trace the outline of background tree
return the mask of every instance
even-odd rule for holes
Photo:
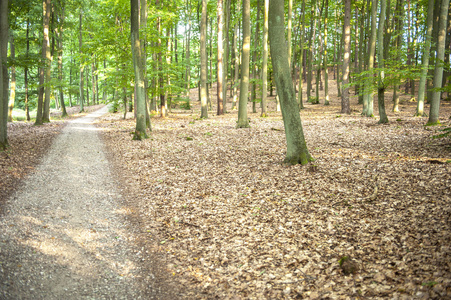
[[[249,127],[249,123],[247,111],[247,106],[249,91],[249,72],[250,50],[250,0],[242,0],[243,4],[243,39],[241,55],[241,71],[240,92],[237,128],[245,128]]]
[[[344,88],[342,93],[341,102],[341,109],[342,113],[351,114],[350,108],[349,91],[349,74],[350,54],[351,56],[350,49],[351,40],[350,29],[351,5],[351,0],[345,0],[344,19],[344,23],[343,38],[344,42],[343,61],[343,84]]]
[[[200,82],[200,89],[201,111],[201,118],[208,118],[207,97],[207,50],[206,46],[207,26],[207,0],[202,0],[202,12],[201,16],[200,39],[200,53],[201,59]]]
[[[449,0],[441,0],[440,16],[438,29],[437,42],[437,49],[435,61],[435,65],[433,83],[434,90],[432,92],[432,97],[430,101],[430,111],[429,118],[427,124],[430,125],[434,125],[439,124],[439,112],[441,93],[440,89],[441,89],[443,81],[442,82],[443,74],[443,66],[445,51],[446,26],[447,24],[447,16],[449,8]]]
[[[8,0],[0,0],[0,68],[1,66],[0,75],[0,150],[4,150],[7,146],[8,142],[7,137],[7,125],[8,103],[8,80],[7,57],[7,48],[9,27],[8,22]]]

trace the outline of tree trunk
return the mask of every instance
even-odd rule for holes
[[[208,118],[207,87],[207,51],[206,47],[207,27],[207,0],[202,0],[202,12],[201,16],[200,39],[200,58],[201,62],[200,79],[201,117],[202,118]]]
[[[80,99],[79,101],[80,107],[79,111],[80,113],[84,111],[84,73],[84,63],[81,58],[80,58],[80,72],[79,76],[80,80],[79,85],[79,95]],[[80,6],[79,19],[79,51],[80,57],[82,57],[81,56],[83,52],[82,48],[83,46],[82,31],[82,20],[83,14],[82,9]]]
[[[257,0],[257,14],[256,25],[255,29],[254,36],[252,59],[252,75],[253,81],[251,84],[251,100],[253,109],[253,113],[256,113],[256,102],[257,96],[256,98],[257,86],[258,77],[257,66],[257,54],[259,46],[258,43],[259,36],[260,32],[259,33],[260,15],[260,0]]]
[[[269,0],[264,0],[264,16],[263,39],[263,47],[262,70],[262,87],[261,110],[261,117],[267,117],[267,79],[268,57],[268,16]]]
[[[349,78],[350,50],[351,39],[350,32],[351,4],[351,0],[344,0],[345,7],[344,14],[344,22],[343,39],[344,43],[343,60],[343,81],[342,81],[344,88],[342,93],[341,102],[341,113],[351,114],[350,108],[349,91],[349,87],[347,86],[349,82]]]
[[[223,18],[225,23],[224,30],[224,49],[223,64],[224,68],[222,81],[223,83],[223,113],[227,113],[227,85],[228,87],[227,81],[228,73],[229,51],[229,36],[230,14],[230,6],[231,0],[225,0],[225,6],[223,12]]]
[[[43,51],[43,56],[45,62],[45,86],[44,91],[45,91],[43,111],[42,122],[46,123],[50,122],[50,97],[51,89],[50,91],[51,71],[51,66],[52,58],[50,50],[50,31],[49,33],[50,14],[52,10],[52,4],[50,0],[43,0],[43,4],[45,7],[44,12],[45,10],[44,23],[44,41],[46,45],[45,51]]]
[[[269,5],[269,32],[270,48],[274,71],[274,75],[277,89],[281,104],[282,115],[284,122],[285,132],[287,143],[287,151],[284,163],[291,165],[299,164],[304,165],[313,160],[308,151],[303,132],[298,106],[291,76],[284,30],[284,0],[270,0]]]
[[[64,7],[61,5],[65,5],[61,2],[59,2],[60,7],[58,8],[62,11],[60,11],[60,18],[59,27],[57,31],[57,42],[58,64],[58,72],[59,88],[58,86],[59,91],[59,95],[61,107],[62,115],[63,118],[67,116],[66,105],[65,107],[63,88],[62,84],[63,82],[63,33],[64,11]]]
[[[0,0],[0,150],[5,150],[8,144],[7,133],[8,98],[8,78],[7,59],[8,37],[9,33],[8,12],[8,0]]]
[[[8,122],[12,122],[13,121],[12,116],[15,100],[16,86],[16,77],[15,56],[15,49],[14,36],[14,32],[12,29],[10,32],[10,59],[11,59],[13,63],[11,66],[10,90],[10,94],[8,108]]]
[[[28,66],[25,66],[24,71],[24,78],[25,98],[25,107],[26,117],[27,121],[30,121],[29,104],[29,95],[28,90],[29,92],[28,83]],[[26,51],[25,56],[27,60],[29,56],[29,29],[30,25],[29,18],[27,18],[26,40]]]
[[[424,105],[425,91],[426,79],[428,71],[429,64],[429,60],[431,44],[431,37],[432,33],[433,21],[434,6],[435,0],[428,0],[427,14],[425,43],[423,53],[423,61],[420,79],[419,86],[417,107],[415,116],[419,116],[420,117],[425,116],[424,111]]]
[[[147,128],[146,119],[145,88],[144,90],[144,70],[142,54],[142,48],[139,34],[140,22],[140,4],[139,0],[131,0],[131,43],[135,80],[135,86],[136,94],[135,98],[136,104],[135,108],[136,114],[136,125],[133,140],[141,140],[147,137],[146,128]]]
[[[249,123],[247,111],[247,106],[249,91],[249,72],[250,50],[250,0],[243,0],[243,39],[241,61],[241,72],[240,93],[238,113],[238,119],[237,128],[245,128],[249,127]]]
[[[224,27],[223,12],[223,0],[218,0],[217,5],[217,27],[218,25],[217,34],[217,115],[221,115],[224,113],[223,108],[224,103],[223,102],[224,98],[223,89],[223,81],[224,77],[223,62],[224,47],[223,40]]]
[[[328,26],[328,5],[329,1],[327,0],[325,2],[325,9],[324,30],[324,53],[323,57],[324,62],[323,63],[325,74],[325,80],[324,78],[325,84],[325,90],[324,88],[325,100],[324,105],[330,105],[329,100],[328,76],[328,69],[327,50],[327,46],[328,30],[327,32]]]
[[[233,91],[232,110],[237,108],[236,107],[238,99],[238,94],[237,83],[239,79],[239,61],[238,40],[238,24],[235,24],[233,39],[233,45],[232,45],[234,56],[233,61],[234,59],[234,70]]]
[[[304,61],[305,53],[304,49],[305,29],[305,0],[303,0],[301,9],[302,19],[301,23],[302,29],[301,28],[300,46],[299,75],[299,86],[298,99],[298,103],[299,109],[304,109],[303,100],[303,81],[304,81],[303,77],[305,68],[304,67]]]
[[[385,85],[384,78],[385,80],[384,67],[384,25],[386,17],[386,0],[381,0],[381,4],[379,21],[377,37],[378,41],[378,65],[379,71],[378,94],[378,106],[380,118],[379,123],[388,123],[388,119],[385,110],[385,101],[384,97],[385,89]]]
[[[372,72],[374,67],[374,57],[376,45],[376,33],[377,35],[376,25],[377,0],[371,0],[371,30],[369,43],[368,54],[368,62],[367,66],[368,74],[365,84],[363,111],[363,115],[370,117],[374,116],[373,115],[373,76]]]
[[[439,23],[437,40],[435,65],[433,81],[433,86],[432,97],[430,103],[430,110],[429,119],[426,125],[435,125],[440,124],[439,119],[439,113],[441,93],[438,89],[442,88],[443,68],[444,70],[443,64],[445,52],[446,27],[447,23],[447,17],[449,6],[450,0],[441,0],[440,16]]]

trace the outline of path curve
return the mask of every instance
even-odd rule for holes
[[[107,112],[109,108],[105,107],[95,112],[69,122],[54,142],[49,151],[33,174],[25,180],[19,191],[8,200],[4,215],[0,217],[0,299],[144,299],[140,287],[140,271],[139,264],[141,254],[134,244],[130,226],[126,219],[127,209],[123,207],[121,195],[115,186],[98,129],[93,125],[93,121]]]

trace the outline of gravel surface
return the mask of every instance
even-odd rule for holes
[[[140,251],[134,243],[134,235],[127,219],[128,211],[114,182],[99,134],[99,130],[91,122],[108,111],[106,106],[100,110],[84,117],[69,122],[55,141],[50,150],[36,170],[7,202],[5,212],[0,221],[0,299],[129,299],[152,298],[143,294],[140,263],[143,259]]]

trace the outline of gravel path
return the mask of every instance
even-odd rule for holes
[[[0,216],[0,299],[136,299],[145,298],[141,293],[139,277],[141,273],[138,262],[142,260],[140,252],[134,244],[130,226],[126,219],[127,209],[121,204],[122,198],[115,186],[97,129],[92,123],[98,117],[107,112],[107,106],[98,111],[70,122],[56,139],[48,154],[37,168],[34,174],[28,178],[20,189],[7,203],[4,216]]]

